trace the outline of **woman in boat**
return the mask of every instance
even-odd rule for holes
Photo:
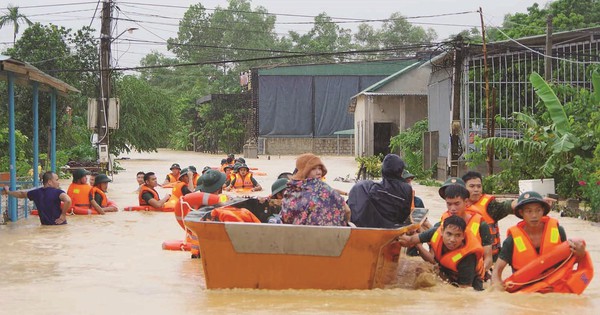
[[[518,272],[520,269],[528,267],[528,263],[536,259],[542,255],[550,253],[560,245],[567,240],[565,231],[558,223],[556,219],[547,216],[550,210],[550,205],[544,201],[541,195],[536,192],[531,191],[520,194],[513,214],[522,219],[517,225],[508,229],[507,237],[503,243],[498,259],[493,269],[492,280],[494,287],[503,290],[508,289],[501,277],[504,269],[507,265],[511,265],[514,273]],[[582,240],[569,240],[568,242],[572,252],[577,260],[582,260],[586,257],[585,244]]]
[[[346,226],[350,218],[350,209],[341,195],[326,183],[321,180],[321,177],[327,174],[327,170],[320,158],[312,154],[309,153],[299,156],[296,162],[297,171],[288,184],[282,202],[281,216],[284,223],[301,225],[340,226]]]

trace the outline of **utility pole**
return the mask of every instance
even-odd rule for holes
[[[100,78],[99,97],[97,101],[98,150],[100,165],[103,170],[110,171],[111,167],[108,157],[109,147],[109,139],[108,116],[109,102],[111,94],[111,73],[110,69],[111,47],[111,36],[112,4],[112,0],[104,0],[102,9],[101,24],[100,49]]]
[[[459,175],[459,158],[462,153],[460,149],[461,146],[460,141],[460,136],[462,133],[462,128],[460,118],[461,102],[461,89],[463,65],[464,53],[464,43],[463,39],[459,34],[455,40],[454,54],[453,85],[452,89],[453,93],[452,100],[452,117],[450,139],[450,176],[455,177]]]
[[[551,60],[553,43],[552,41],[553,25],[553,17],[551,14],[547,16],[546,44],[545,46],[544,69],[544,79],[547,81],[551,81],[552,77],[551,75],[552,71],[552,58]]]

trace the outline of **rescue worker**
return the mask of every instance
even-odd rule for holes
[[[483,248],[480,241],[476,238],[474,234],[467,231],[467,224],[464,219],[456,215],[451,215],[444,220],[441,226],[413,236],[402,236],[399,241],[404,244],[414,243],[415,241],[422,242],[428,241],[430,245],[430,252],[425,251],[421,251],[421,256],[427,261],[438,264],[440,268],[440,276],[454,285],[462,287],[471,287],[479,291],[483,290],[483,278],[485,272],[483,268]]]
[[[100,214],[105,214],[105,212],[114,212],[118,211],[117,207],[113,205],[109,205],[109,201],[105,193],[107,192],[108,187],[108,183],[112,181],[106,174],[100,174],[96,176],[94,185],[90,191],[89,196],[89,202],[92,208],[96,210]]]
[[[196,188],[197,182],[201,174],[198,173],[196,167],[192,165],[190,165],[189,167],[188,165],[188,170],[190,170],[193,174],[191,178],[193,187],[192,191],[193,190]]]
[[[539,193],[532,191],[528,191],[520,195],[515,206],[514,215],[523,220],[514,226],[508,229],[507,236],[503,243],[502,247],[492,273],[492,284],[497,288],[503,290],[505,289],[502,277],[502,272],[507,265],[511,265],[514,273],[542,254],[549,252],[563,242],[567,240],[566,233],[563,228],[556,219],[547,216],[550,211],[550,206],[542,197]],[[585,243],[581,240],[569,240],[569,245],[576,258],[580,259],[586,256]]]
[[[498,225],[498,221],[502,219],[508,215],[513,213],[512,204],[512,200],[501,202],[496,201],[494,196],[483,193],[482,186],[482,177],[480,173],[474,171],[470,171],[461,177],[466,187],[470,194],[469,201],[470,205],[467,207],[467,211],[481,215],[490,228],[490,233],[493,239],[492,246],[492,258],[495,263],[501,248],[500,237],[500,233]]]
[[[73,178],[72,182],[69,186],[67,191],[67,195],[71,198],[72,206],[82,207],[89,208],[90,206],[89,194],[92,187],[88,182],[87,176],[91,173],[84,169],[76,169],[73,173]]]
[[[174,183],[179,180],[178,179],[181,172],[181,168],[178,163],[174,163],[170,168],[171,173],[167,174],[167,175],[163,183],[163,185],[165,185],[170,183]]]
[[[241,164],[238,168],[236,173],[235,178],[231,183],[227,190],[236,189],[249,189],[252,191],[260,191],[263,189],[258,182],[253,178],[252,173],[249,172],[249,167],[245,164]]]
[[[158,181],[156,176],[154,172],[149,172],[144,175],[144,183],[142,186],[138,195],[139,205],[142,206],[151,206],[155,208],[162,208],[164,204],[168,201],[171,195],[166,193],[166,196],[159,200],[159,194],[155,189],[158,185]]]
[[[194,190],[193,181],[192,183],[193,172],[187,169],[189,168],[184,168],[181,172],[180,176],[179,176],[178,180],[173,187],[172,191],[172,195],[178,198],[190,193]]]

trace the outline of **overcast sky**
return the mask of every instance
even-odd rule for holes
[[[253,8],[260,6],[266,8],[269,13],[281,14],[307,15],[311,17],[294,17],[282,15],[277,15],[277,22],[312,22],[315,15],[325,12],[332,18],[387,19],[394,12],[398,12],[407,17],[417,17],[427,15],[436,15],[471,11],[473,13],[427,18],[410,18],[408,21],[426,28],[432,28],[438,33],[438,40],[442,40],[464,29],[480,26],[480,16],[475,11],[482,7],[486,24],[499,27],[507,13],[526,12],[526,8],[537,2],[542,6],[551,1],[513,0],[302,0],[251,0]],[[134,27],[139,29],[130,34],[125,32],[120,38],[124,38],[162,42],[171,37],[177,37],[178,21],[183,15],[189,5],[200,3],[206,8],[227,7],[227,0],[206,0],[202,1],[184,0],[132,0],[128,1],[115,1],[121,10],[120,18],[138,20],[142,22],[119,21],[112,36],[116,36],[126,29]],[[97,1],[73,0],[0,0],[0,14],[6,14],[6,7],[10,4],[20,6],[19,11],[27,16],[34,22],[45,24],[51,23],[75,29],[92,24],[99,34],[100,24],[99,20],[101,4],[93,20]],[[136,66],[142,57],[153,50],[157,50],[168,56],[174,56],[166,50],[166,45],[145,45],[124,43],[113,46],[113,56],[121,67]],[[281,36],[292,30],[304,33],[313,26],[306,24],[276,24],[276,32]],[[0,30],[0,51],[12,45],[12,24]],[[147,4],[165,4],[182,7],[178,8],[155,7]],[[345,24],[339,24],[345,28],[350,28],[354,31],[357,24]]]

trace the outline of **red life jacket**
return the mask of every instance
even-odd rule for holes
[[[465,245],[450,252],[442,253],[443,245],[442,226],[440,226],[433,235],[431,239],[430,245],[434,253],[435,258],[438,263],[453,272],[450,276],[451,279],[455,281],[458,279],[458,271],[457,266],[460,261],[471,254],[475,254],[477,260],[476,273],[482,280],[485,272],[484,269],[484,263],[483,258],[484,250],[481,244],[473,234],[469,233],[465,230]]]
[[[103,208],[108,206],[108,200],[106,195],[99,187],[93,186],[89,194],[89,200],[95,199],[95,194],[97,193],[101,195],[102,199],[100,204],[98,205]]]
[[[526,265],[531,261],[544,254],[547,252],[551,251],[561,243],[562,243],[558,227],[558,220],[545,216],[541,219],[544,224],[544,229],[539,254],[536,250],[527,234],[523,229],[526,221],[521,221],[515,226],[509,228],[507,234],[512,236],[514,243],[512,258],[512,265],[513,271],[516,271]]]
[[[492,250],[492,254],[495,255],[499,253],[500,248],[501,244],[500,239],[500,234],[498,224],[487,212],[487,208],[491,201],[492,201],[496,198],[490,195],[484,194],[479,200],[479,201],[472,205],[467,208],[467,211],[481,215],[484,221],[488,224],[490,231],[491,236],[493,237]]]
[[[150,192],[155,200],[160,200],[159,197],[158,193],[152,188],[149,187],[145,184],[144,184],[140,186],[139,194],[138,195],[139,205],[142,206],[149,206],[149,205],[143,198],[142,200],[142,195],[146,192]]]

